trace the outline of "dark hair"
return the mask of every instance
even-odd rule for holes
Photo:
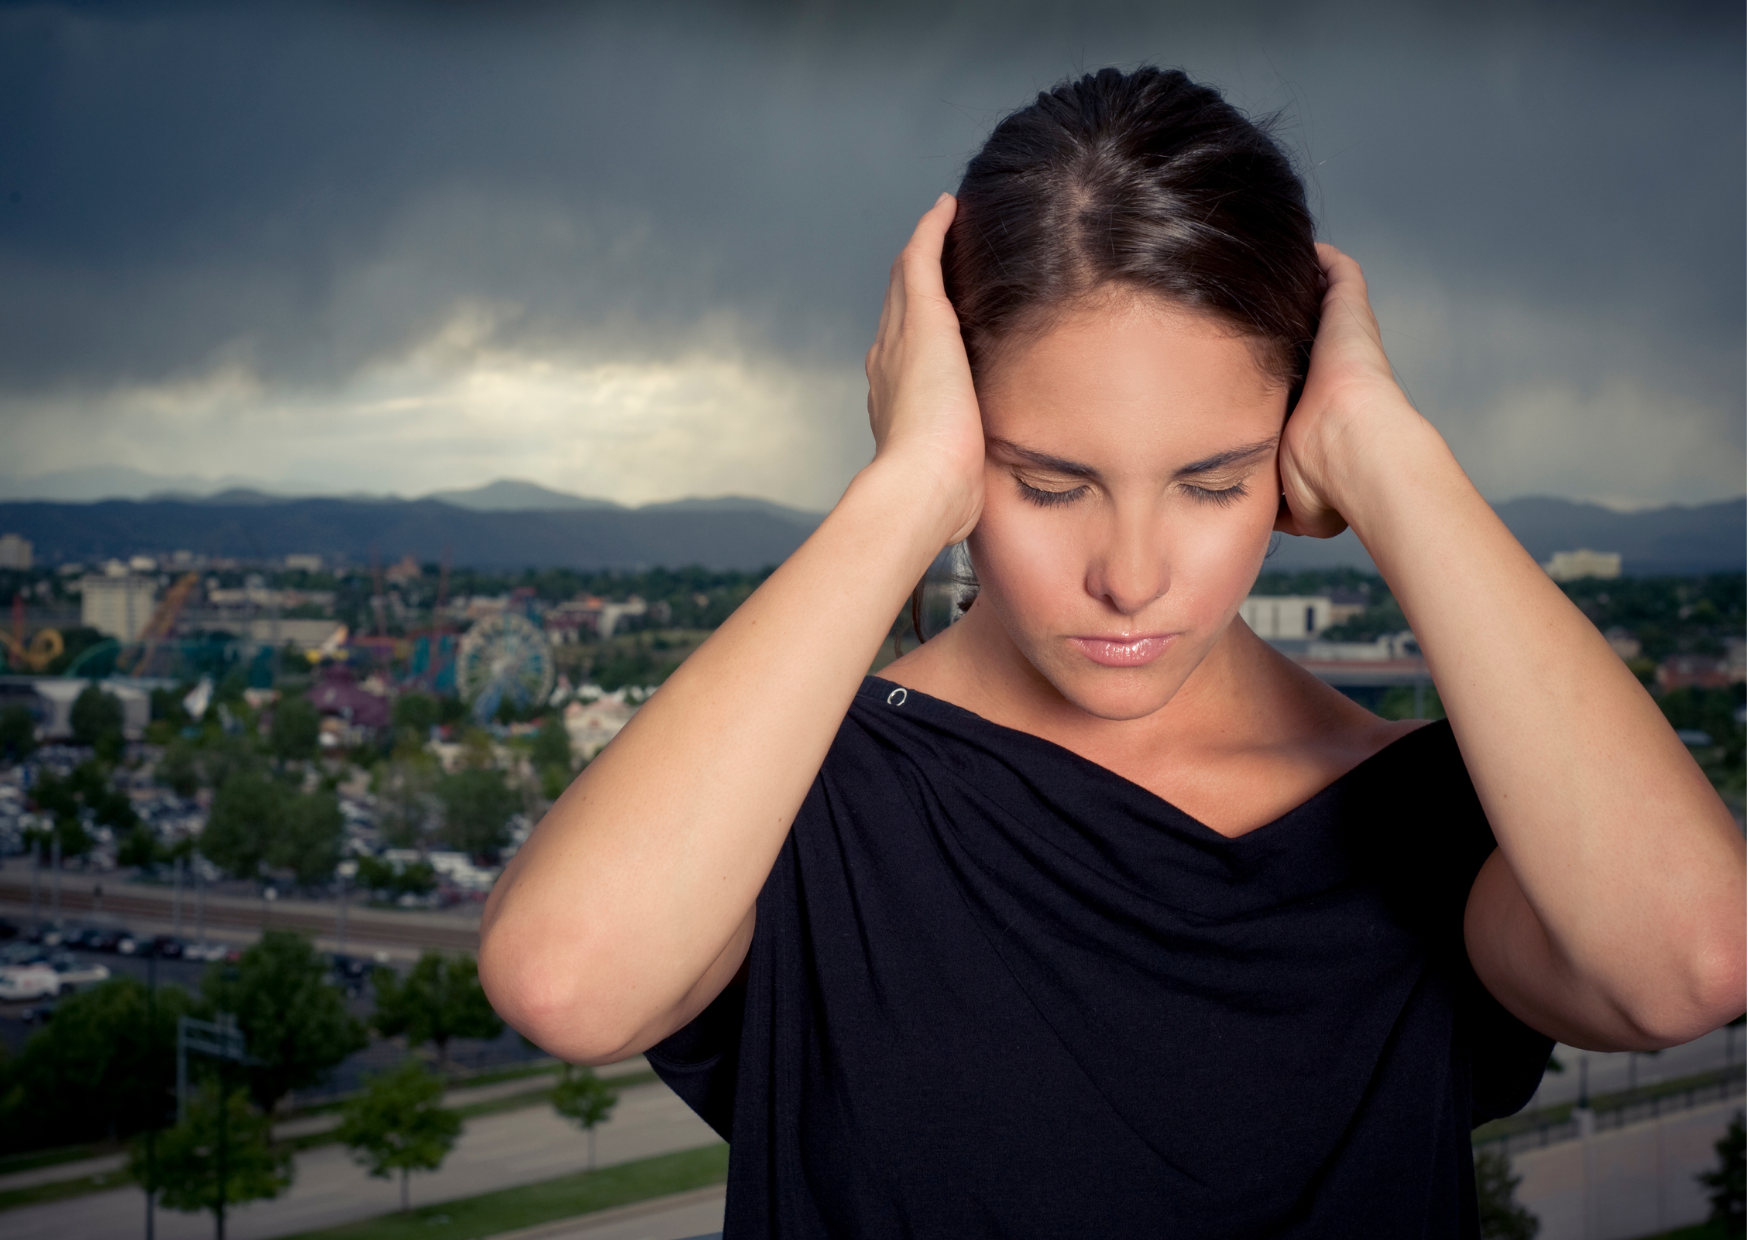
[[[1304,190],[1287,158],[1260,125],[1181,72],[1144,67],[1127,74],[1111,67],[1058,86],[1002,120],[966,169],[943,256],[946,290],[956,309],[975,373],[1003,340],[1045,326],[1051,315],[1116,285],[1216,315],[1263,346],[1264,364],[1290,389],[1289,408],[1303,383],[1324,287]]]

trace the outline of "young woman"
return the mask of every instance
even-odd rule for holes
[[[1067,83],[1000,123],[954,197],[942,195],[897,260],[868,368],[875,455],[819,529],[671,679],[553,808],[493,892],[484,923],[481,978],[502,1014],[558,1057],[604,1063],[641,1051],[732,1142],[727,1236],[1475,1236],[1470,1126],[1528,1100],[1555,1037],[1583,1048],[1648,1050],[1695,1038],[1744,1010],[1743,836],[1645,692],[1596,631],[1512,538],[1393,380],[1357,264],[1314,238],[1301,187],[1268,137],[1184,75],[1147,69]],[[1354,527],[1393,589],[1423,648],[1450,723],[1384,722],[1312,679],[1235,619],[1275,531],[1323,537]],[[913,586],[942,547],[966,538],[980,589],[961,621],[872,678],[863,675]]]

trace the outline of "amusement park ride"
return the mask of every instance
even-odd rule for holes
[[[513,610],[479,619],[464,635],[444,623],[449,566],[445,555],[432,627],[397,637],[387,635],[380,569],[375,569],[377,594],[371,601],[376,634],[348,633],[343,624],[323,646],[306,653],[311,663],[359,659],[385,667],[401,662],[405,685],[441,693],[456,693],[471,704],[475,718],[487,723],[506,699],[521,707],[546,700],[554,686],[556,665],[545,633],[525,615]],[[180,577],[164,594],[136,642],[124,644],[110,637],[85,649],[60,673],[63,677],[105,676],[184,678],[194,666],[217,655],[228,660],[236,639],[178,639],[177,624],[199,585],[199,574],[190,572]],[[0,653],[9,669],[41,675],[65,653],[65,639],[57,629],[45,627],[26,637],[23,594],[14,597],[10,632],[0,631]]]

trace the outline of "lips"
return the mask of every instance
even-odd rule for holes
[[[1086,637],[1071,637],[1070,642],[1093,662],[1103,666],[1124,668],[1146,665],[1164,653],[1174,638],[1174,634],[1146,635],[1126,638]]]

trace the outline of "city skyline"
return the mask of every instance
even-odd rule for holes
[[[1533,6],[1454,17],[1429,8],[1257,3],[1209,14],[1188,6],[967,4],[887,7],[515,6],[479,12],[386,6],[36,5],[0,13],[0,114],[18,121],[0,142],[0,407],[12,482],[105,466],[298,493],[419,495],[510,478],[625,504],[738,493],[821,511],[869,455],[860,368],[891,259],[913,222],[1001,114],[1062,77],[1107,63],[1178,63],[1255,114],[1283,113],[1277,132],[1304,171],[1322,235],[1361,258],[1403,384],[1491,500],[1550,494],[1627,509],[1733,498],[1744,490],[1740,11],[1719,6]]]

